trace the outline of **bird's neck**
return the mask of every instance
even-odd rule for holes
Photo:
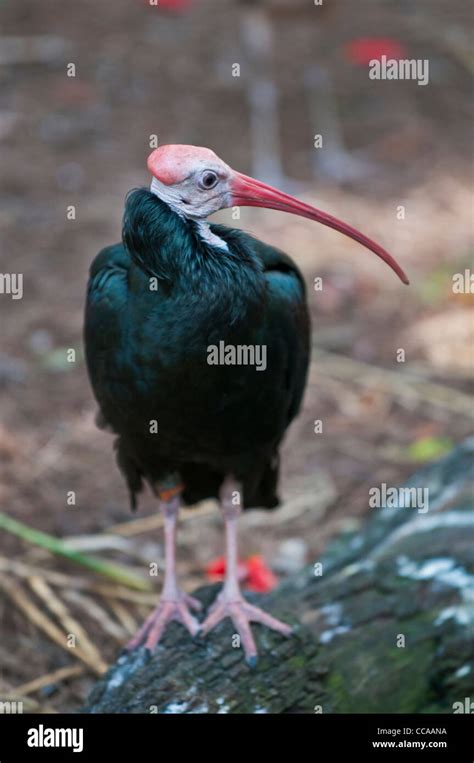
[[[184,288],[188,293],[194,290],[202,292],[205,285],[209,295],[231,290],[235,293],[247,291],[249,299],[261,299],[264,286],[259,259],[239,231],[218,226],[211,226],[205,221],[195,221],[184,218],[173,210],[170,206],[146,189],[138,189],[131,192],[127,198],[123,222],[123,241],[132,259],[144,272],[159,279],[170,288]]]
[[[209,223],[205,220],[200,220],[195,223],[196,230],[202,241],[209,246],[226,251],[230,251],[227,242],[213,232]]]
[[[166,185],[157,180],[154,176],[150,186],[150,192],[162,201],[175,213],[185,221],[187,217],[195,222],[196,230],[204,242],[211,246],[228,251],[228,247],[226,242],[212,232],[210,225],[205,219],[195,218],[184,214],[179,193],[174,188]]]

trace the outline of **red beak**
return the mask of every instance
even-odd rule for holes
[[[379,245],[353,227],[322,211],[272,187],[241,173],[234,172],[231,186],[232,206],[251,206],[268,208],[290,213],[310,219],[332,228],[355,240],[373,252],[389,265],[403,283],[410,284],[407,276],[392,256]]]

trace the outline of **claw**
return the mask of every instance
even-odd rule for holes
[[[290,635],[292,631],[291,627],[268,614],[259,608],[248,603],[242,598],[230,600],[222,593],[216,600],[210,609],[207,617],[201,626],[200,635],[206,636],[219,622],[226,618],[230,617],[241,639],[242,646],[244,650],[246,661],[250,668],[255,668],[257,663],[257,649],[250,626],[250,622],[257,622],[286,636]]]
[[[145,622],[134,637],[130,640],[126,647],[126,651],[130,651],[143,644],[147,651],[151,652],[160,640],[169,622],[173,621],[177,621],[184,625],[194,638],[200,629],[200,624],[193,616],[189,610],[189,606],[196,610],[201,608],[200,602],[184,593],[180,593],[176,599],[162,599],[156,608],[148,617]]]

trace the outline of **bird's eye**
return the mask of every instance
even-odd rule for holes
[[[212,188],[216,185],[218,181],[218,177],[216,173],[212,171],[205,171],[202,175],[200,180],[200,184],[203,189],[207,190]]]

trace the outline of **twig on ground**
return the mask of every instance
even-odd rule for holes
[[[106,599],[107,604],[121,624],[125,632],[129,635],[133,635],[138,629],[138,624],[134,618],[126,608],[115,599],[108,597]]]
[[[80,660],[90,667],[97,675],[101,675],[107,668],[105,663],[100,664],[95,660],[91,660],[90,656],[79,647],[71,648],[67,646],[66,634],[37,607],[18,583],[4,574],[0,579],[0,587],[4,592],[32,623],[46,634],[49,638],[63,649],[76,658]]]
[[[63,596],[69,602],[77,606],[93,619],[102,627],[103,631],[120,643],[125,639],[127,634],[121,626],[112,620],[104,609],[95,601],[90,596],[86,596],[76,591],[71,591],[63,590]]]
[[[84,668],[78,665],[72,665],[64,667],[52,672],[39,677],[14,688],[14,692],[18,695],[24,697],[30,694],[35,693],[45,687],[59,683],[67,679],[84,675]]]
[[[454,414],[472,417],[472,400],[469,395],[448,386],[432,382],[423,377],[413,375],[408,371],[398,372],[378,367],[344,356],[317,349],[314,354],[314,360],[311,365],[311,373],[313,378],[327,377],[340,379],[348,381],[352,384],[359,384],[365,387],[374,386],[385,389],[395,396],[402,402],[423,402],[448,411]]]
[[[126,536],[131,536],[151,531],[160,528],[163,524],[162,515],[158,512],[153,515],[132,520],[109,527],[106,532]],[[189,519],[210,515],[216,512],[216,501],[208,500],[203,502],[195,507],[187,507],[182,510],[180,514],[180,521],[185,521]]]
[[[29,578],[28,582],[32,590],[44,603],[49,610],[58,619],[66,633],[74,635],[78,642],[80,650],[89,656],[90,662],[97,665],[99,670],[106,669],[106,664],[103,660],[97,647],[92,643],[86,630],[71,614],[67,608],[46,582],[38,574]]]

